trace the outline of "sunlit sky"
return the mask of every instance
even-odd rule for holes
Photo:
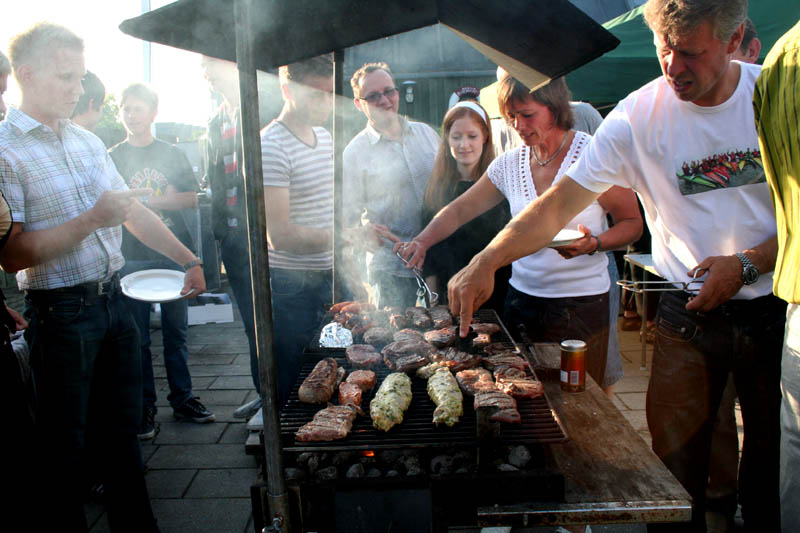
[[[0,26],[0,45],[6,56],[10,38],[38,21],[44,20],[65,25],[84,39],[86,68],[97,74],[105,86],[107,93],[114,93],[118,100],[121,92],[128,84],[145,80],[143,41],[122,33],[117,26],[124,20],[142,14],[142,0],[5,0],[3,22]],[[160,122],[180,122],[204,126],[212,110],[207,82],[203,79],[199,55],[154,43],[151,47],[151,83],[159,94],[159,113],[156,120]],[[11,75],[4,99],[7,104],[18,104],[19,91]],[[172,2],[170,0],[149,0],[152,10]]]

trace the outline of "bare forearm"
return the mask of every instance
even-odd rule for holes
[[[126,228],[138,239],[144,244],[155,251],[167,257],[176,263],[182,265],[196,258],[194,253],[183,245],[165,225],[157,215],[137,202],[132,211],[131,216],[125,224]]]
[[[413,239],[419,241],[427,248],[431,247],[445,239],[451,235],[462,226],[474,218],[476,214],[469,215],[456,203],[451,203],[440,210],[420,234]]]
[[[773,271],[775,266],[778,249],[777,237],[775,236],[754,247],[744,250],[743,251],[754,265],[758,269],[760,273],[765,273]]]
[[[643,228],[641,220],[632,220],[622,220],[615,223],[611,228],[597,236],[601,242],[600,251],[611,251],[623,248],[628,244],[637,241],[641,236]]]
[[[62,255],[79,243],[98,228],[93,222],[87,212],[59,226],[40,231],[22,231],[22,224],[14,224],[8,241],[0,254],[0,264],[6,272],[16,272],[54,259]]]

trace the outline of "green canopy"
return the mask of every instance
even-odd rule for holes
[[[661,71],[656,56],[652,33],[646,25],[642,15],[643,7],[641,6],[602,24],[622,42],[619,46],[601,57],[569,74],[566,79],[575,100],[587,101],[595,105],[614,104],[649,81],[661,75]],[[761,62],[778,38],[800,20],[800,0],[751,0],[749,4],[749,15],[755,26],[762,45],[759,62]]]

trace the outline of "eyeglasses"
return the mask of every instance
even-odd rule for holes
[[[375,92],[370,94],[365,97],[359,97],[360,100],[364,100],[373,105],[378,103],[384,95],[388,99],[390,99],[400,90],[396,87],[392,87],[381,92]]]

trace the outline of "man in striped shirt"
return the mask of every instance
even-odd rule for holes
[[[30,531],[50,529],[54,518],[64,531],[87,531],[83,502],[87,449],[91,448],[102,472],[110,527],[114,531],[158,531],[148,499],[137,432],[142,413],[141,374],[138,331],[120,292],[118,270],[125,264],[120,249],[122,223],[142,242],[186,268],[183,294],[204,292],[205,282],[196,256],[177,240],[158,218],[137,200],[146,190],[129,190],[97,137],[68,120],[82,91],[81,80],[85,74],[82,40],[68,29],[49,23],[40,23],[13,38],[9,49],[13,71],[22,92],[21,107],[12,109],[0,127],[0,185],[12,211],[14,223],[0,260],[5,271],[17,271],[17,282],[32,313],[30,326],[33,336],[31,356],[37,390],[37,424],[40,464],[39,479],[53,481],[53,497],[48,499],[48,512],[28,519],[43,523],[26,526]]]
[[[332,235],[333,215],[333,156],[331,135],[321,125],[327,121],[332,109],[332,61],[330,56],[322,56],[280,67],[279,76],[284,105],[278,117],[261,131],[265,207],[266,211],[274,324],[276,332],[275,347],[278,369],[278,385],[280,400],[282,405],[299,371],[301,351],[321,321],[323,311],[331,302]]]
[[[754,107],[764,168],[771,190],[776,212],[778,235],[778,254],[775,269],[773,290],[778,297],[789,302],[781,364],[781,388],[783,396],[781,410],[780,473],[781,527],[784,532],[800,532],[800,411],[800,277],[797,272],[800,267],[800,159],[800,21],[776,43],[766,58],[754,94]]]

